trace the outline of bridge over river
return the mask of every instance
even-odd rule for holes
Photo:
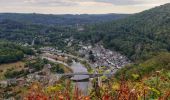
[[[60,76],[71,77],[72,80],[78,81],[85,80],[91,78],[93,78],[103,76],[107,76],[108,77],[113,75],[113,73],[95,73],[81,72],[77,72],[73,73],[68,73],[60,74],[56,74]]]
[[[104,76],[102,75],[106,76],[109,76],[113,74],[111,73],[106,73],[108,74],[104,73],[92,73],[82,72],[79,72],[75,73],[70,73],[58,74],[56,75],[66,76],[70,76],[79,75],[83,75],[96,76]]]

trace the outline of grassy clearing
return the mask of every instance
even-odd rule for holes
[[[25,64],[25,63],[21,61],[17,61],[19,62],[5,64],[0,64],[0,80],[2,80],[6,77],[4,77],[4,73],[9,69],[13,69],[17,71],[19,71],[23,69]]]

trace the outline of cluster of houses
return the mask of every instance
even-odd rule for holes
[[[126,65],[130,63],[130,62],[126,56],[124,56],[121,54],[115,51],[112,51],[108,49],[106,49],[101,45],[97,45],[93,47],[91,46],[83,46],[82,49],[79,50],[79,53],[84,54],[85,54],[85,58],[88,59],[89,55],[89,53],[91,50],[95,58],[95,62],[91,64],[93,65],[91,66],[97,67],[104,66],[108,67],[121,68],[121,67]]]
[[[43,52],[55,52],[62,53],[62,51],[52,47],[43,47],[39,49]]]

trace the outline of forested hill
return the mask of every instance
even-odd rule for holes
[[[163,51],[170,51],[170,4],[166,4],[161,6],[150,9],[143,12],[132,15],[124,19],[119,20],[97,25],[89,26],[87,26],[85,32],[80,34],[77,34],[76,37],[82,40],[84,39],[85,40],[90,39],[93,43],[98,42],[102,40],[104,43],[106,47],[120,51],[125,54],[130,58],[133,60],[142,59],[148,58],[151,55],[156,52]]]
[[[0,13],[0,21],[4,20],[5,19],[17,21],[27,23],[39,24],[48,25],[72,25],[81,24],[79,25],[86,24],[90,24],[95,23],[104,22],[120,19],[124,18],[128,16],[128,14],[95,14],[87,15],[89,14],[75,15],[68,14],[64,15],[57,15],[47,14],[49,15],[41,14],[29,14],[13,13]]]
[[[63,44],[63,38],[68,38],[73,36],[81,41],[84,40],[84,42],[91,40],[92,43],[103,42],[105,47],[119,51],[127,56],[133,60],[144,60],[148,58],[154,54],[161,51],[170,51],[170,4],[166,4],[161,6],[150,9],[143,12],[131,15],[117,15],[113,14],[103,15],[53,15],[31,14],[0,14],[0,39],[4,39],[16,41],[23,42],[31,43],[35,38],[35,44],[50,44],[60,46]],[[84,31],[77,31],[77,27],[72,26],[78,24],[87,24],[83,26]],[[34,25],[31,23],[38,24],[43,24],[41,25]],[[66,26],[70,24],[71,26]],[[110,22],[104,22],[109,21]],[[93,24],[94,25],[88,25]]]

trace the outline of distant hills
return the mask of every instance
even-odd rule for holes
[[[129,15],[127,14],[95,14],[87,15],[89,14],[75,15],[68,14],[64,15],[60,15],[44,14],[30,14],[14,13],[0,13],[0,21],[8,19],[9,20],[17,21],[32,24],[32,23],[35,24],[52,25],[73,25],[80,24],[78,25],[87,24],[91,24],[96,23],[105,22],[113,20],[121,19],[126,17]]]

